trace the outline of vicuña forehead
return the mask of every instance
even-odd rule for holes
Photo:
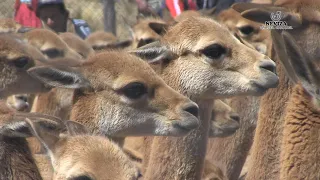
[[[139,77],[143,77],[147,78],[150,76],[157,76],[156,74],[148,64],[139,58],[124,51],[111,51],[107,52],[103,52],[96,54],[90,58],[87,62],[83,63],[86,70],[93,71],[96,73],[103,73],[107,71],[110,74],[114,76],[118,76],[126,74],[126,75]]]
[[[18,57],[26,54],[26,50],[25,47],[26,47],[23,41],[16,38],[12,36],[2,34],[4,35],[0,35],[0,56],[4,57],[4,56],[9,59],[11,59],[10,56],[12,56],[12,58]]]
[[[61,49],[67,48],[66,43],[65,44],[61,38],[60,40],[60,37],[54,33],[48,30],[42,29],[35,29],[30,31],[25,34],[25,38],[32,42],[37,42],[41,44],[39,45],[43,45],[43,43],[49,43],[50,45],[55,47]]]

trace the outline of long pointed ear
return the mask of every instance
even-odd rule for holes
[[[170,50],[165,46],[163,45],[158,41],[151,43],[141,47],[141,48],[134,50],[130,51],[130,53],[132,53],[151,64],[164,63],[165,63],[177,58],[177,55]]]
[[[44,115],[36,113],[17,113],[13,116],[13,120],[4,125],[0,128],[0,134],[4,136],[17,138],[25,138],[30,137],[32,136],[32,132],[30,131],[28,123],[25,120],[26,116],[31,121],[39,123],[43,125],[44,126],[54,128],[60,124],[61,120],[55,117],[47,115]]]
[[[289,33],[285,32],[282,33],[285,44],[286,50],[288,55],[288,59],[294,70],[296,75],[303,85],[308,87],[316,82],[318,86],[320,72],[318,69],[317,65],[313,63],[311,57],[299,46],[298,45],[294,39]]]
[[[43,83],[53,87],[57,87],[75,89],[90,89],[91,87],[90,82],[86,79],[79,73],[67,68],[61,68],[45,66],[40,66],[42,67],[34,67],[29,69],[28,72],[31,76],[37,79]]]
[[[242,17],[243,17],[250,20],[261,23],[265,23],[267,21],[272,21],[272,18],[278,19],[282,21],[284,21],[289,25],[287,26],[299,27],[302,23],[302,19],[300,15],[291,12],[287,9],[286,8],[269,5],[250,3],[237,3],[233,5],[232,4],[232,8],[237,11],[241,13]]]
[[[42,124],[38,122],[35,122],[31,120],[28,118],[25,119],[25,120],[28,125],[31,132],[44,146],[48,151],[50,151],[54,148],[55,144],[59,141],[59,134],[62,132],[63,128],[63,123],[59,124],[56,126],[48,126],[48,124]]]
[[[288,59],[289,59],[288,55],[286,51],[285,43],[284,43],[282,35],[281,36],[280,32],[273,30],[271,30],[271,35],[273,43],[273,47],[277,54],[277,55],[285,69],[286,73],[291,80],[295,83],[299,82],[298,81],[298,78],[297,78],[293,68],[291,65],[291,64]]]
[[[89,130],[83,125],[77,122],[69,120],[70,121],[66,121],[65,124],[67,128],[69,135],[74,136],[76,135],[89,134]]]
[[[169,25],[164,23],[151,22],[148,24],[151,29],[161,36],[163,36],[167,31],[169,27]]]

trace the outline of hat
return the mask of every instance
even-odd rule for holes
[[[55,5],[53,4],[60,5],[66,12],[67,10],[65,7],[64,1],[62,0],[38,0],[36,14],[38,17],[38,10],[41,6],[48,5]]]
[[[38,7],[42,5],[53,4],[64,4],[64,1],[62,0],[38,0]]]

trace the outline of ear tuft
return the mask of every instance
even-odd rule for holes
[[[29,69],[28,72],[31,76],[37,79],[43,83],[53,87],[57,87],[75,89],[83,89],[90,88],[91,86],[90,82],[81,75],[81,74],[70,69],[65,69],[67,68],[61,69],[53,67],[41,66],[43,67],[34,67]]]
[[[13,138],[24,138],[31,137],[32,135],[32,133],[30,132],[28,124],[25,121],[21,120],[18,120],[11,122],[1,127],[0,132],[1,135]]]
[[[147,62],[151,64],[162,63],[170,61],[177,58],[177,55],[167,48],[166,46],[162,45],[157,41],[158,42],[154,42],[141,47],[141,48],[131,51],[129,51],[142,59],[146,60]]]
[[[167,32],[169,25],[164,23],[150,22],[149,25],[149,27],[159,35],[162,36]]]
[[[25,121],[29,126],[29,128],[32,133],[44,146],[48,151],[51,151],[54,147],[54,145],[58,142],[59,138],[59,134],[61,133],[61,128],[57,128],[60,126],[58,126],[52,130],[52,126],[48,128],[48,124],[40,124],[42,123],[32,121],[28,118],[26,118]]]
[[[89,134],[89,130],[83,125],[77,122],[69,120],[70,121],[66,121],[65,124],[67,128],[68,132],[71,136],[80,135]]]

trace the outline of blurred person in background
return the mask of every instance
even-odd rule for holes
[[[152,15],[154,16],[158,16],[162,17],[162,12],[165,7],[165,1],[163,0],[136,0],[136,2],[138,6],[138,11],[144,15],[148,16]]]
[[[69,12],[66,8],[63,0],[38,0],[36,12],[36,14],[41,20],[42,24],[44,27],[48,27],[54,31],[58,33],[61,32],[71,32],[75,33],[84,39],[91,33],[89,26],[85,20],[79,19],[75,19],[69,18]]]
[[[214,14],[218,14],[223,10],[230,8],[232,4],[240,2],[251,2],[251,0],[197,0],[197,5],[199,8],[200,9],[210,9],[215,7],[215,11]]]
[[[171,15],[173,18],[179,15],[182,11],[187,10],[197,10],[198,8],[196,2],[197,1],[191,0],[166,0],[166,5],[171,14]]]
[[[16,0],[15,3],[15,11],[14,18],[16,22],[26,27],[41,28],[42,26],[40,19],[37,17],[35,11],[37,7],[37,0]]]

